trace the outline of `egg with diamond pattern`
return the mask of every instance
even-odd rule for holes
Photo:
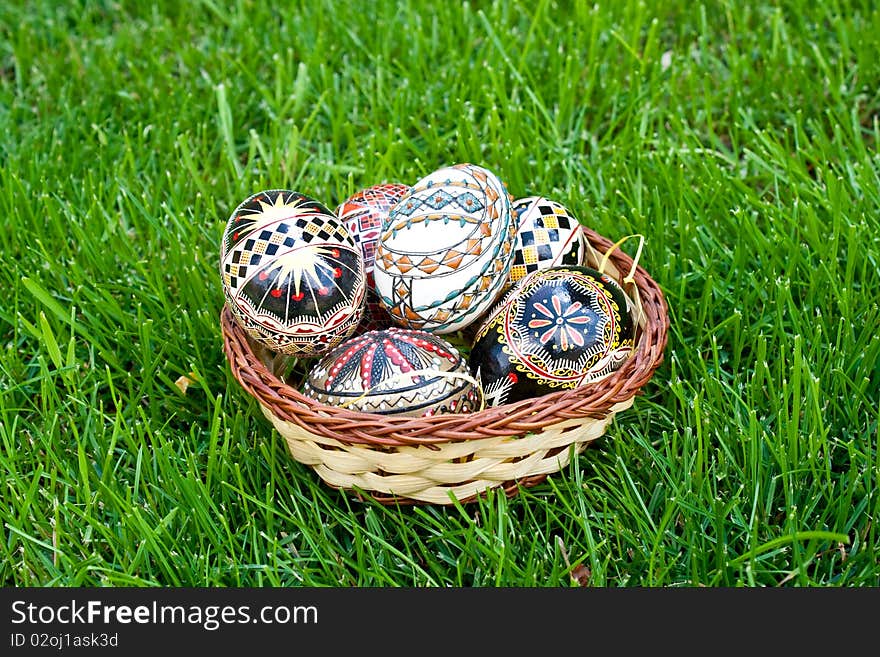
[[[398,326],[441,334],[451,333],[476,322],[503,293],[510,273],[514,232],[511,211],[511,197],[498,175],[483,167],[467,163],[440,168],[419,180],[391,210],[378,242],[374,274],[375,287],[379,300]]]

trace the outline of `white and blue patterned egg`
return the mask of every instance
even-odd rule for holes
[[[231,214],[222,237],[220,268],[225,299],[235,319],[251,338],[273,351],[294,356],[309,357],[321,355],[339,344],[354,332],[363,315],[366,292],[366,283],[363,255],[342,221],[328,208],[313,198],[292,190],[274,189],[259,192],[245,199]]]
[[[496,174],[483,167],[467,163],[462,163],[439,169],[419,180],[391,210],[378,242],[374,274],[375,287],[380,302],[399,326],[441,334],[451,333],[467,326],[480,318],[504,292],[512,263],[514,234],[510,195],[505,185]]]

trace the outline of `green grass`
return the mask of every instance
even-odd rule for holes
[[[0,472],[0,581],[7,585],[68,586],[392,586],[875,586],[880,584],[878,409],[880,378],[880,13],[868,2],[636,2],[308,3],[282,8],[259,2],[123,2],[42,0],[0,6]],[[665,291],[672,319],[666,358],[642,394],[573,465],[511,499],[496,494],[464,507],[386,507],[334,491],[289,456],[281,439],[232,376],[221,349],[219,239],[232,208],[255,190],[289,186],[333,205],[357,189],[385,180],[412,182],[432,170],[461,160],[485,165],[503,177],[515,197],[541,193],[565,204],[587,225],[613,239],[638,232],[646,237],[641,262]],[[181,374],[196,381],[183,395],[174,384]]]

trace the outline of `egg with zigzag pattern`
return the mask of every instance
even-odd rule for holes
[[[343,407],[352,410],[387,415],[426,417],[447,413],[466,413],[474,410],[479,399],[475,381],[468,371],[467,361],[454,346],[439,336],[423,331],[392,327],[387,329],[369,331],[346,341],[324,356],[311,370],[303,387],[303,394],[323,404]]]
[[[505,185],[498,176],[484,167],[463,163],[439,169],[420,179],[391,210],[378,242],[374,273],[375,287],[380,302],[398,326],[441,334],[451,333],[475,323],[503,293],[510,272],[514,231],[511,213],[511,197]]]

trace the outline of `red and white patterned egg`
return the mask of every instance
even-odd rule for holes
[[[355,241],[362,250],[367,284],[367,297],[363,319],[357,329],[356,334],[391,326],[392,321],[387,312],[380,304],[374,288],[373,274],[377,244],[381,233],[383,222],[387,221],[390,209],[409,191],[409,186],[399,183],[382,183],[365,188],[353,194],[337,206],[336,214],[344,223]]]
[[[225,300],[236,320],[253,339],[275,352],[302,357],[318,356],[330,350],[352,334],[362,318],[366,293],[366,282],[362,252],[341,220],[325,206],[313,198],[292,190],[274,189],[259,192],[245,199],[233,212],[228,221],[222,237],[220,266]]]

